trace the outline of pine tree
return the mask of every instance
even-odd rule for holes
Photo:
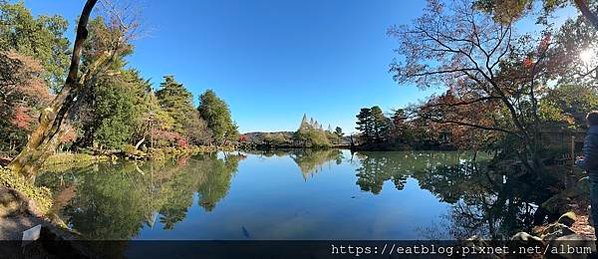
[[[362,108],[357,116],[357,125],[359,125],[355,128],[360,131],[364,140],[369,143],[373,138],[374,134],[373,133],[373,126],[372,113],[370,108]]]

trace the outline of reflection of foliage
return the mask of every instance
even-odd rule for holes
[[[295,162],[299,167],[303,175],[304,179],[307,179],[311,174],[319,172],[321,169],[322,165],[330,161],[334,161],[339,165],[342,161],[343,157],[341,151],[337,149],[315,150],[305,149],[307,150],[296,150],[291,152],[290,156]]]
[[[398,190],[402,190],[409,175],[419,172],[431,167],[442,164],[454,165],[459,163],[460,153],[454,152],[362,152],[356,154],[361,161],[361,167],[357,169],[357,183],[363,191],[371,192],[374,194],[379,194],[385,181],[390,180],[393,182]]]
[[[453,204],[449,217],[452,223],[449,231],[452,237],[457,239],[468,238],[475,235],[497,239],[504,239],[521,230],[529,230],[539,216],[543,218],[541,210],[536,210],[534,204],[540,204],[547,200],[553,193],[549,191],[554,185],[554,180],[548,177],[540,181],[536,181],[532,184],[523,179],[510,178],[507,173],[498,172],[479,164],[475,166],[470,163],[462,163],[455,165],[441,165],[430,168],[412,175],[419,180],[421,188],[429,190],[437,196],[440,200]]]
[[[241,156],[236,156],[228,155],[224,160],[216,159],[209,159],[210,163],[208,168],[203,175],[202,181],[198,184],[197,191],[199,194],[199,205],[207,211],[212,211],[218,202],[227,195],[233,175],[236,172]]]
[[[96,239],[125,240],[136,236],[145,222],[153,227],[155,211],[160,213],[160,221],[166,230],[174,228],[175,224],[185,218],[189,207],[192,206],[194,193],[199,192],[200,205],[209,211],[227,194],[231,179],[242,157],[229,155],[220,160],[215,154],[191,158],[180,164],[175,161],[146,164],[140,168],[134,163],[126,163],[113,165],[103,164],[94,168],[68,172],[43,174],[38,177],[38,185],[48,186],[57,193],[64,189],[74,186],[77,193],[62,210],[63,217],[69,225],[82,234],[85,239]]]
[[[448,152],[366,152],[357,154],[361,165],[357,170],[357,183],[363,191],[379,194],[384,183],[389,180],[393,182],[398,190],[403,190],[407,177],[412,177],[419,181],[420,188],[428,190],[436,196],[440,201],[452,204],[451,210],[448,216],[450,220],[448,231],[451,237],[457,239],[468,238],[474,235],[496,239],[507,238],[516,232],[523,230],[529,230],[534,224],[542,223],[546,215],[543,210],[537,210],[535,205],[541,204],[551,197],[560,187],[558,181],[550,177],[546,177],[538,181],[514,177],[507,173],[488,167],[485,160],[481,156],[482,161],[475,164],[468,160],[470,156],[466,153]]]
[[[147,215],[151,213],[152,207],[152,198],[148,188],[139,187],[144,185],[144,180],[130,165],[121,165],[111,168],[102,168],[98,171],[82,174],[77,180],[77,194],[65,209],[64,214],[68,216],[68,223],[89,239],[106,239],[115,240],[128,239],[137,234]]]

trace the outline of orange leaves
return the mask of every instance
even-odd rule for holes
[[[31,115],[30,114],[30,110],[26,107],[20,105],[16,107],[15,106],[14,115],[12,119],[12,124],[18,128],[28,130],[30,127],[31,123],[33,119]]]
[[[3,71],[0,77],[0,95],[2,98],[0,101],[0,109],[5,110],[8,117],[2,119],[7,119],[17,128],[29,131],[36,116],[36,110],[46,105],[52,99],[45,81],[40,77],[43,71],[41,65],[31,57],[24,56],[12,51],[8,52],[0,52],[0,67]]]
[[[534,64],[533,57],[529,56],[527,57],[523,60],[523,65],[524,69],[529,70],[531,70],[533,68]]]

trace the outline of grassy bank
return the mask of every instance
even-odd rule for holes
[[[52,206],[53,202],[52,194],[49,188],[43,187],[39,187],[35,186],[33,182],[27,180],[23,177],[5,168],[0,168],[0,185],[17,191],[24,195],[27,199],[31,199],[34,203],[35,214],[46,215],[50,210]],[[4,204],[4,196],[3,199],[2,207],[6,208],[8,204]]]
[[[203,147],[192,147],[183,149],[175,148],[169,148],[151,149],[146,152],[135,150],[126,150],[114,152],[110,155],[102,154],[78,153],[72,153],[68,152],[55,154],[49,157],[45,163],[41,171],[46,172],[59,172],[88,167],[96,163],[103,162],[114,161],[122,159],[127,160],[131,159],[154,160],[165,160],[204,153],[211,153],[219,151],[230,151],[234,149],[233,147],[214,147],[205,146]],[[0,166],[0,187],[5,187],[16,191],[23,194],[23,198],[32,200],[36,210],[35,214],[46,215],[52,206],[53,200],[51,190],[45,187],[38,187],[32,182],[6,168]],[[0,204],[6,208],[7,204]]]

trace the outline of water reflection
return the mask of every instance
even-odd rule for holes
[[[306,180],[322,170],[323,165],[330,161],[334,161],[337,165],[342,163],[343,158],[343,154],[340,150],[332,149],[327,150],[296,150],[289,153],[289,155],[291,158],[299,167],[304,179]]]
[[[158,219],[165,230],[172,229],[175,225],[186,217],[188,208],[192,205],[195,192],[199,197],[199,205],[206,211],[211,211],[222,198],[226,196],[230,186],[230,182],[237,169],[239,161],[244,157],[237,155],[228,155],[220,159],[214,154],[159,163],[151,163],[141,166],[135,163],[100,164],[92,168],[70,172],[42,174],[37,180],[39,185],[50,186],[57,196],[63,198],[65,192],[77,192],[69,201],[59,201],[54,209],[68,225],[88,239],[100,239],[119,240],[130,239],[138,234],[143,225],[153,226]]]
[[[448,230],[451,237],[457,239],[469,238],[475,235],[495,239],[506,239],[519,231],[530,231],[534,224],[543,223],[546,214],[544,210],[538,209],[538,205],[543,203],[558,192],[558,181],[549,177],[538,181],[533,181],[509,176],[509,173],[496,171],[481,164],[464,163],[454,166],[443,165],[434,167],[417,174],[413,175],[420,183],[421,188],[430,190],[442,201],[452,204],[452,209],[448,214],[451,224]]]
[[[315,149],[279,149],[275,150],[252,151],[251,154],[259,155],[268,158],[276,156],[277,157],[290,157],[299,168],[305,181],[314,175],[323,170],[323,166],[329,162],[333,162],[339,166],[343,162],[344,156],[342,151],[337,149],[321,149],[323,150]]]
[[[442,231],[446,233],[428,233],[431,237],[446,236],[456,239],[470,238],[475,235],[483,237],[499,239],[508,238],[516,232],[523,230],[528,231],[536,224],[544,223],[547,215],[543,209],[538,209],[538,205],[542,204],[563,189],[559,180],[551,177],[531,180],[524,177],[514,177],[511,173],[498,170],[489,166],[483,157],[474,164],[471,160],[472,154],[447,152],[439,153],[404,152],[367,152],[356,154],[360,161],[360,167],[356,168],[357,183],[363,191],[379,194],[386,181],[391,181],[398,190],[403,190],[408,178],[413,178],[417,180],[421,189],[428,190],[437,197],[439,201],[451,204],[451,208],[446,215],[449,227],[440,228],[436,225],[434,229],[426,228],[426,232],[437,232]]]
[[[363,191],[367,191],[377,195],[382,191],[382,187],[385,182],[390,180],[399,191],[403,189],[408,178],[413,175],[423,173],[438,166],[447,166],[457,165],[471,158],[471,154],[467,153],[451,152],[360,152],[355,155],[361,162],[361,166],[356,170],[358,179],[357,183]]]
[[[453,152],[361,152],[353,154],[338,150],[281,150],[239,154],[212,154],[158,163],[138,163],[130,162],[97,165],[93,167],[75,171],[46,173],[39,176],[37,184],[50,187],[56,194],[55,210],[66,223],[86,239],[128,240],[134,238],[162,238],[215,239],[220,238],[247,239],[256,238],[273,239],[289,237],[303,239],[317,238],[396,239],[430,238],[455,239],[468,238],[474,235],[497,238],[505,238],[520,230],[529,230],[534,224],[545,220],[547,212],[536,208],[563,188],[558,180],[548,177],[537,181],[511,175],[486,165],[482,155],[476,163],[471,162],[472,154]],[[302,179],[311,181],[297,181],[297,173],[301,173]],[[141,232],[145,229],[151,229],[150,234]],[[412,233],[419,228],[421,233]]]

